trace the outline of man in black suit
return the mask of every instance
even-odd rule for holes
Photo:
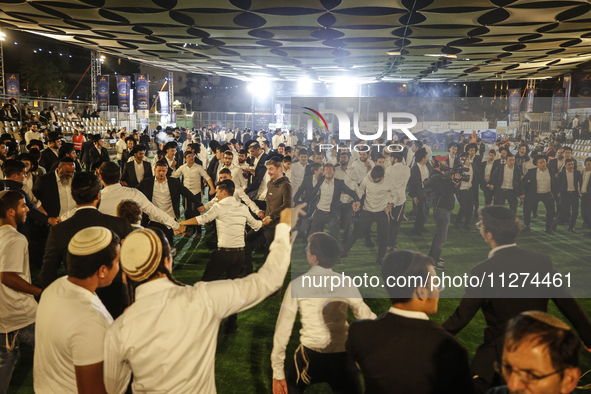
[[[558,224],[568,222],[568,231],[574,233],[576,232],[574,228],[577,220],[579,208],[579,200],[580,188],[582,180],[582,174],[574,168],[575,159],[570,159],[566,159],[565,169],[559,173],[557,181],[559,193],[560,209],[552,227],[553,231],[556,231]]]
[[[494,374],[493,361],[501,362],[504,332],[507,322],[512,318],[524,311],[536,310],[546,312],[550,297],[564,316],[568,318],[579,333],[586,346],[591,348],[591,324],[580,307],[564,288],[542,287],[526,281],[518,287],[508,287],[508,282],[503,286],[498,282],[491,284],[485,280],[482,287],[468,286],[459,306],[442,326],[453,335],[459,333],[472,319],[481,308],[487,325],[484,335],[484,342],[477,350],[471,366],[477,391],[484,394],[489,387],[500,384],[499,376]],[[484,239],[492,248],[488,259],[472,268],[470,276],[482,278],[484,274],[492,276],[496,282],[501,274],[506,278],[528,274],[532,279],[536,274],[541,281],[548,274],[551,279],[556,271],[549,256],[519,248],[515,242],[520,230],[520,223],[514,212],[504,207],[496,206],[486,206],[480,210],[480,232]]]
[[[334,164],[328,163],[324,167],[324,177],[319,180],[312,191],[311,199],[317,201],[308,209],[308,215],[312,218],[311,233],[320,232],[324,232],[325,225],[329,224],[330,235],[337,240],[339,239],[340,228],[339,224],[341,209],[341,200],[340,198],[342,193],[349,195],[355,202],[359,201],[357,193],[346,186],[343,180],[334,178],[335,172]],[[359,203],[353,203],[354,209],[357,210]],[[314,198],[315,194],[319,197]]]
[[[423,182],[430,177],[432,171],[432,167],[430,163],[428,163],[428,155],[426,149],[422,148],[417,150],[414,157],[415,163],[411,170],[410,176],[408,184],[409,195],[412,199],[416,214],[414,226],[410,234],[418,236],[427,231],[424,226],[427,220],[428,212],[428,208],[426,205],[426,199],[424,193],[424,189]]]
[[[86,135],[87,139],[86,141],[82,143],[80,160],[82,164],[84,164],[85,168],[87,172],[91,171],[91,159],[90,152],[94,147],[93,136],[91,135]]]
[[[591,229],[591,157],[587,157],[585,160],[585,170],[581,174],[581,215],[583,219],[583,226],[586,224]]]
[[[155,176],[144,178],[137,187],[155,206],[163,211],[173,218],[180,219],[180,197],[181,195],[198,207],[202,206],[199,196],[195,195],[182,184],[178,178],[173,178],[167,175],[168,169],[167,163],[163,160],[156,162],[154,170]],[[147,215],[144,219],[145,226],[153,226],[162,230],[166,235],[171,246],[175,244],[173,242],[174,233],[173,229],[169,228],[164,224],[156,222],[148,222]]]
[[[153,176],[151,164],[148,161],[144,160],[144,156],[147,149],[143,144],[138,144],[132,149],[131,153],[133,156],[133,160],[125,163],[121,180],[122,186],[133,187],[137,187],[142,180]]]
[[[58,164],[61,159],[65,157],[69,157],[74,160],[75,168],[75,172],[79,172],[82,171],[81,165],[77,158],[77,154],[75,149],[75,145],[71,143],[63,143],[59,150],[59,157]],[[57,163],[55,163],[51,170],[55,170],[57,166]]]
[[[494,173],[498,166],[498,164],[495,160],[496,155],[496,151],[492,148],[488,153],[488,158],[480,164],[479,170],[482,175],[480,181],[480,187],[482,188],[485,200],[485,205],[491,205],[493,200],[494,195],[494,191],[488,187],[491,177]]]
[[[448,168],[453,168],[459,165],[460,165],[459,159],[457,154],[458,150],[458,148],[457,143],[453,142],[448,146],[449,153],[447,157],[446,162]]]
[[[357,320],[350,325],[346,348],[348,353],[357,364],[364,376],[366,393],[445,393],[464,394],[473,393],[472,375],[469,367],[467,351],[437,323],[430,321],[428,316],[437,312],[440,289],[433,281],[437,278],[432,259],[417,252],[405,251],[397,251],[390,254],[384,259],[382,267],[382,276],[393,307],[374,320]],[[390,287],[396,285],[391,278],[416,276],[428,279],[426,284],[408,280],[405,287]]]
[[[49,132],[47,139],[48,148],[42,151],[39,163],[39,165],[45,169],[49,172],[53,166],[53,164],[57,162],[59,158],[59,149],[61,145],[61,141],[58,132]]]
[[[75,172],[75,163],[73,159],[69,157],[65,157],[60,160],[55,171],[50,171],[39,178],[33,187],[33,192],[36,198],[42,202],[42,206],[50,217],[58,217],[66,213],[75,207],[75,202],[67,190],[71,188],[72,178]]]
[[[479,187],[482,181],[482,174],[480,170],[483,157],[476,154],[478,147],[477,143],[471,143],[466,146],[466,151],[469,155],[470,163],[472,164],[473,172],[474,172],[472,185],[470,189],[473,195],[473,217],[477,218],[477,212],[479,208]]]
[[[315,187],[323,176],[323,166],[319,163],[312,163],[310,167],[312,174],[304,177],[303,181],[293,197],[292,201],[297,202],[304,202],[308,205],[302,209],[307,213],[301,220],[299,224],[299,233],[304,234],[308,229],[310,225],[310,216],[308,213],[314,212],[310,208],[316,205],[318,194],[314,194]]]
[[[69,242],[76,233],[85,228],[95,226],[106,227],[123,239],[132,231],[130,223],[125,219],[103,214],[97,210],[101,195],[100,191],[102,187],[101,181],[95,174],[86,172],[75,174],[72,180],[72,196],[77,206],[76,212],[67,220],[51,228],[47,241],[39,279],[41,287],[45,288],[58,278],[58,270],[62,263],[66,264],[67,251]],[[122,281],[120,272],[110,286],[97,290],[97,294],[111,314],[115,318],[120,315],[129,304],[126,288]]]
[[[506,164],[498,165],[492,174],[490,179],[486,187],[494,193],[495,205],[504,205],[507,200],[511,210],[516,213],[519,199],[523,197],[522,177],[521,170],[515,166],[515,158],[513,154],[507,151],[506,156]]]
[[[99,167],[102,163],[110,161],[110,157],[107,149],[102,146],[104,142],[100,135],[92,135],[92,140],[94,145],[89,152],[91,169],[95,169]]]
[[[545,232],[553,236],[552,226],[555,212],[555,200],[558,194],[557,183],[555,173],[546,166],[546,156],[535,156],[532,163],[538,167],[533,168],[528,171],[522,180],[525,190],[524,213],[524,222],[525,226],[522,231],[528,232],[531,231],[530,227],[531,213],[533,209],[541,200],[546,208],[546,227]]]
[[[462,163],[464,172],[463,175],[467,180],[460,183],[460,187],[456,190],[456,194],[460,207],[455,220],[455,228],[458,229],[462,228],[461,222],[465,217],[465,222],[463,228],[466,230],[470,230],[470,222],[472,218],[475,201],[473,189],[478,187],[478,181],[479,177],[477,167],[474,163],[472,163],[468,152],[465,152],[460,155],[460,160]],[[473,146],[470,151],[474,150]]]
[[[242,171],[251,175],[251,179],[250,183],[244,191],[250,198],[254,200],[263,179],[267,171],[267,168],[265,164],[268,158],[268,155],[264,153],[259,144],[255,142],[249,146],[249,152],[251,156],[251,160],[249,164],[255,167],[254,169],[246,169]]]

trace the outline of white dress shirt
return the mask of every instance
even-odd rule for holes
[[[25,139],[27,146],[30,142],[30,141],[34,139],[42,141],[43,140],[42,137],[41,133],[32,131],[33,130],[30,130],[25,133]]]
[[[493,256],[497,251],[507,248],[517,246],[516,242],[511,244],[501,245],[494,248],[489,252],[488,257],[489,258],[493,257]]]
[[[317,209],[326,212],[330,212],[330,209],[334,192],[335,183],[334,178],[329,182],[325,179],[320,187],[320,197],[317,205]]]
[[[143,161],[139,163],[138,164],[137,160],[133,159],[134,167],[136,176],[138,183],[141,183],[144,178],[145,174],[144,166]]]
[[[123,139],[119,139],[116,144],[116,158],[118,161],[122,159],[122,154],[125,149],[127,149],[127,144],[125,140]]]
[[[366,167],[365,163],[360,160],[355,160],[350,166],[351,168],[357,172],[357,179],[361,182],[365,177],[371,170],[375,165],[375,164],[372,160],[368,158],[367,160],[370,164],[369,168],[367,167]]]
[[[302,345],[317,352],[326,353],[345,352],[345,343],[347,339],[349,326],[347,322],[348,307],[350,307],[357,319],[373,319],[377,317],[364,302],[359,290],[344,279],[342,285],[331,290],[330,286],[319,287],[309,286],[315,282],[323,281],[325,277],[342,277],[331,269],[318,266],[313,266],[308,272],[292,281],[287,287],[277,320],[274,337],[274,343],[271,358],[274,379],[281,380],[285,378],[284,367],[285,353],[297,314],[299,311],[301,324],[300,335],[300,341]]]
[[[578,118],[574,118],[572,122],[572,128],[574,128],[578,127],[579,121],[579,119]]]
[[[171,177],[178,178],[183,174],[183,183],[185,187],[191,191],[195,195],[202,192],[202,179],[209,180],[211,179],[204,167],[195,163],[191,166],[184,164],[182,165],[176,170],[171,174]]]
[[[58,217],[66,213],[77,206],[72,196],[71,191],[71,186],[72,178],[68,179],[63,179],[59,177],[58,169],[55,172],[58,190],[59,194],[60,206],[60,211]]]
[[[406,200],[406,187],[408,183],[410,176],[410,168],[401,163],[395,163],[395,164],[387,168],[385,174],[385,179],[393,184],[392,195],[393,193],[393,206],[395,207],[403,204]]]
[[[448,155],[448,159],[449,163],[448,167],[451,168],[453,168],[455,164],[455,162],[456,156],[454,156]]]
[[[212,205],[210,210],[202,215],[196,217],[198,224],[201,225],[215,220],[217,229],[218,239],[218,248],[241,248],[245,246],[244,236],[245,234],[245,225],[247,224],[257,232],[262,226],[262,221],[254,219],[246,207],[234,198],[225,198]]]
[[[234,195],[233,195],[237,202],[243,202],[256,216],[261,210],[248,196],[244,191],[239,189],[235,189]],[[202,206],[206,210],[210,210],[213,206],[213,205],[219,201],[217,197],[215,197]]]
[[[485,167],[484,176],[486,181],[490,180],[491,172],[493,167],[494,161],[491,162],[487,161]]]
[[[380,183],[374,183],[369,177],[365,177],[358,189],[357,193],[360,199],[365,191],[365,199],[363,207],[363,210],[370,212],[377,212],[384,211],[389,203],[394,204],[394,184],[390,179],[384,178]]]
[[[565,164],[566,159],[561,160],[557,159],[557,173],[561,172],[561,171]]]
[[[586,193],[590,179],[591,175],[591,171],[584,171],[582,174],[582,182],[581,193]]]
[[[153,203],[149,201],[145,195],[135,188],[124,187],[117,183],[103,188],[101,192],[101,198],[98,209],[102,213],[113,216],[117,216],[117,207],[122,200],[133,200],[139,204],[143,212],[147,214],[151,220],[156,221],[176,230],[181,226],[171,216],[156,207]]]
[[[469,180],[466,182],[462,181],[460,186],[460,190],[468,190],[472,187],[473,177],[473,169],[471,163],[468,168],[468,170]]]
[[[575,191],[574,176],[574,169],[572,172],[566,171],[567,187],[567,192],[573,192]]]
[[[343,180],[346,186],[352,190],[356,192],[360,181],[357,177],[358,175],[357,171],[349,166],[346,170],[343,170],[341,166],[335,168],[335,173],[334,177],[337,179]],[[340,201],[346,204],[352,202],[353,198],[347,194],[341,194]]]
[[[160,182],[155,178],[153,191],[152,202],[155,206],[170,216],[170,217],[175,218],[175,215],[173,207],[171,198],[170,191],[167,179],[164,180],[164,182]]]
[[[504,171],[503,180],[501,187],[503,189],[508,189],[513,190],[513,182],[514,168],[510,168],[505,163],[504,167]]]
[[[132,392],[188,394],[216,394],[214,366],[219,326],[222,319],[255,306],[282,285],[290,263],[291,249],[288,225],[281,223],[276,226],[275,237],[265,264],[257,272],[240,279],[208,282],[198,282],[193,286],[177,286],[166,278],[157,279],[137,286],[135,302],[109,328],[105,336],[104,379],[107,392],[111,394],[121,394],[125,392],[132,372],[134,377]]]
[[[396,315],[408,318],[422,320],[429,320],[428,316],[426,313],[419,311],[410,311],[397,308],[396,308],[392,306],[389,310],[388,312],[393,314]]]
[[[292,191],[295,196],[296,191],[297,192],[303,181],[305,172],[305,165],[302,165],[299,161],[297,162],[293,162],[291,167],[292,177],[291,181],[292,187]]]
[[[540,194],[551,192],[551,176],[549,170],[543,171],[542,172],[539,168],[536,172],[537,186],[537,193]]]
[[[429,169],[426,164],[421,164],[417,163],[417,165],[420,171],[421,177],[421,187],[425,187],[423,185],[423,181],[428,178],[429,178]]]

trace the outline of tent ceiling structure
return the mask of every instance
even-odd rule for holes
[[[570,72],[591,60],[591,3],[581,0],[551,1],[537,0],[281,0],[39,0],[0,0],[0,27],[37,33],[108,54],[137,61],[173,71],[213,74],[245,80],[264,78],[283,80],[311,79],[329,82],[343,78],[353,78],[360,82],[418,79],[425,81],[470,81],[554,77]]]

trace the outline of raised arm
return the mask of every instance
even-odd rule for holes
[[[276,324],[273,342],[273,348],[270,356],[273,373],[273,379],[279,381],[285,380],[284,366],[286,349],[290,339],[297,314],[298,308],[296,299],[292,298],[291,289],[291,282],[286,289],[279,313]]]

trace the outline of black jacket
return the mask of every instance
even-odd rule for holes
[[[548,162],[548,168],[553,170],[555,174],[557,174],[561,171],[558,170],[558,159],[556,158],[552,159]],[[574,169],[576,172],[577,168],[577,161],[575,161],[574,164]],[[566,167],[563,165],[561,169],[562,170]]]
[[[139,184],[136,174],[135,169],[135,160],[128,162],[123,165],[123,173],[120,181],[126,182],[128,187],[137,187]],[[144,174],[144,179],[148,178],[153,177],[152,168],[151,164],[143,160]]]
[[[49,171],[58,160],[58,156],[54,153],[52,149],[48,148],[47,148],[41,152],[40,160],[39,161],[39,165]]]
[[[352,190],[345,184],[344,180],[333,178],[334,186],[334,193],[333,193],[329,212],[338,218],[340,217],[341,205],[341,201],[340,196],[344,193],[352,197],[355,201],[359,201],[359,198],[356,192]],[[311,216],[316,210],[320,195],[320,186],[324,183],[325,177],[321,177],[311,192],[311,197],[308,199],[310,207],[307,213]]]
[[[437,323],[431,321],[404,317],[387,312],[373,320],[357,320],[350,325],[346,349],[351,358],[356,362],[364,376],[365,392],[369,394],[398,393],[445,393],[464,394],[473,393],[473,380],[469,365],[467,351]]]
[[[90,159],[90,163],[91,165],[95,165],[102,162],[106,162],[110,161],[110,157],[107,149],[103,147],[101,147],[100,154],[95,144],[92,148],[91,148],[89,153]]]
[[[503,165],[498,165],[492,174],[488,185],[493,185],[494,187],[493,192],[497,193],[500,191],[503,183],[506,164],[501,164]],[[514,166],[513,173],[513,190],[516,192],[517,196],[521,196],[524,194],[523,185],[521,177],[522,176],[521,171],[518,166]]]
[[[90,150],[94,148],[94,144],[93,142],[89,140],[82,143],[80,159],[81,162],[87,164],[87,165],[91,163]]]
[[[254,191],[258,190],[263,179],[267,171],[266,162],[269,156],[265,153],[262,153],[255,169],[255,174],[251,178],[251,182],[244,191],[247,194]],[[253,164],[255,159],[254,160],[254,156],[251,160],[251,165]]]
[[[267,185],[266,204],[266,210],[265,214],[273,220],[269,225],[271,228],[279,223],[280,216],[281,212],[285,209],[291,208],[291,199],[292,193],[290,181],[287,177],[284,176],[275,181],[270,180]]]
[[[453,181],[443,176],[443,175],[440,171],[434,170],[431,175],[427,183],[425,184],[426,188],[431,189],[435,194],[435,207],[452,211],[455,206],[455,198],[454,193],[457,186]]]
[[[37,180],[33,187],[33,193],[38,200],[42,202],[42,205],[49,217],[55,217],[59,216],[61,207],[59,193],[55,171],[50,171]]]
[[[537,175],[538,167],[528,170],[528,171],[522,180],[525,192],[526,199],[528,196],[532,196],[537,193]],[[551,187],[551,192],[554,199],[556,199],[558,195],[558,190],[556,177],[554,170],[548,169],[550,173]]]
[[[410,177],[408,183],[409,197],[413,198],[417,197],[421,199],[424,198],[423,185],[424,178],[422,179],[420,170],[417,163],[411,168]],[[426,165],[429,171],[429,177],[433,170],[431,165],[428,162]]]
[[[299,202],[300,200],[308,204],[304,209],[311,214],[314,210],[309,208],[312,206],[312,199],[314,196],[314,190],[315,188],[313,184],[313,175],[305,176],[299,188],[296,192],[293,198],[293,202]],[[317,185],[319,183],[322,177],[318,179]]]
[[[558,185],[558,189],[559,195],[567,195],[568,191],[567,171],[563,169],[558,175],[557,181]],[[578,197],[580,189],[582,185],[582,174],[574,168],[573,173],[573,181],[576,194]]]
[[[177,178],[172,178],[167,176],[168,187],[171,198],[172,204],[176,219],[180,219],[180,197],[181,195],[199,206],[203,206],[199,198],[188,190]],[[153,197],[153,191],[155,182],[155,178],[154,176],[146,178],[145,176],[141,183],[137,187],[152,203]]]
[[[479,166],[479,170],[481,175],[480,182],[481,185],[483,189],[489,184],[485,181],[485,174],[486,166],[488,162],[486,159],[485,161],[481,162]],[[490,179],[492,179],[492,176],[495,171],[499,165],[499,162],[495,159],[492,164],[492,166],[490,174]]]

